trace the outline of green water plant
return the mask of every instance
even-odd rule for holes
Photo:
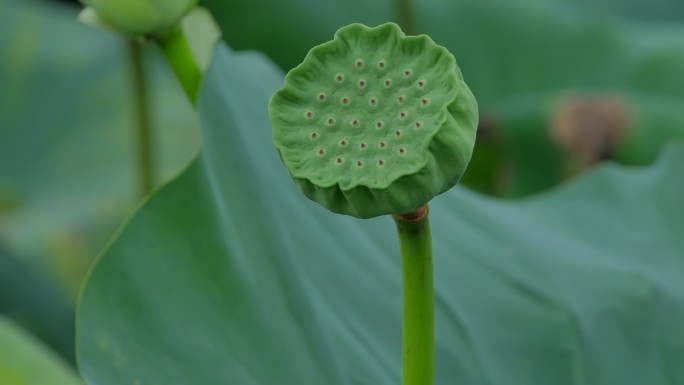
[[[406,36],[396,24],[388,23],[374,28],[356,24],[340,28],[332,41],[313,48],[302,63],[287,74],[283,86],[270,100],[269,111],[274,143],[293,179],[305,195],[333,212],[364,218],[392,214],[399,234],[403,275],[403,345],[402,376],[404,385],[428,385],[434,382],[434,302],[431,240],[427,204],[432,198],[454,186],[464,173],[472,153],[478,118],[477,104],[473,95],[465,83],[453,55],[426,36]]]

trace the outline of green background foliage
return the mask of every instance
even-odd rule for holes
[[[134,163],[133,101],[125,42],[116,37],[79,24],[75,19],[77,10],[40,2],[0,0],[0,166],[0,313],[27,329],[73,365],[75,361],[75,302],[82,278],[90,264],[138,200],[137,172]],[[155,155],[158,183],[175,175],[194,156],[198,146],[197,122],[172,74],[156,51],[148,49],[146,54],[148,79],[153,90],[152,117],[155,134]],[[27,385],[45,385],[43,380],[29,379]],[[31,360],[29,353],[21,358]]]
[[[568,98],[617,97],[628,110],[628,135],[610,152],[613,159],[629,165],[655,163],[645,169],[604,165],[568,185],[515,202],[489,198],[460,187],[435,201],[432,208],[437,274],[437,383],[492,384],[663,384],[684,382],[679,362],[684,360],[682,267],[682,211],[684,148],[675,145],[661,155],[664,144],[684,135],[683,64],[684,9],[678,1],[505,0],[496,2],[427,0],[415,3],[418,29],[453,51],[481,106],[483,126],[465,184],[488,194],[519,197],[549,189],[568,177],[575,156],[557,147],[547,134],[549,123]],[[389,218],[361,221],[331,215],[299,195],[271,146],[265,107],[270,93],[282,85],[282,72],[260,54],[237,55],[221,47],[200,106],[203,152],[192,162],[199,145],[198,122],[179,85],[153,45],[143,47],[151,93],[157,184],[172,181],[140,206],[97,264],[84,293],[79,335],[82,372],[92,384],[211,383],[274,384],[302,383],[377,384],[399,383],[400,308],[398,250]],[[18,323],[71,361],[74,303],[84,270],[139,200],[134,159],[132,90],[125,41],[75,22],[76,10],[41,2],[0,0],[0,213],[0,311],[7,317],[0,321],[0,383],[23,370],[39,377],[64,364],[13,324]],[[203,0],[223,29],[224,39],[237,49],[260,49],[284,70],[298,64],[311,46],[329,40],[336,29],[352,21],[374,25],[394,19],[391,1],[231,1]],[[44,385],[43,376],[28,384]]]
[[[684,18],[681,5],[665,0],[645,11],[642,3],[635,1],[618,2],[609,1],[589,2],[581,0],[507,0],[492,2],[473,0],[428,0],[413,2],[418,31],[427,33],[439,44],[446,46],[456,57],[467,83],[477,97],[482,119],[495,134],[480,138],[474,159],[464,180],[466,185],[490,194],[519,197],[546,190],[568,177],[567,164],[574,161],[573,156],[560,149],[548,137],[547,128],[558,108],[568,97],[617,96],[627,108],[629,116],[627,133],[614,149],[612,157],[625,164],[646,164],[655,160],[664,143],[673,137],[684,138],[684,110],[677,107],[683,104],[684,77],[678,76],[684,64],[684,52],[681,48],[682,24],[674,22],[660,25],[649,24],[642,20]],[[287,2],[268,0],[254,2],[229,2],[218,0],[204,0],[203,4],[213,12],[223,30],[226,41],[237,49],[260,49],[285,69],[290,69],[300,62],[310,47],[328,40],[339,26],[353,22],[376,25],[394,18],[391,1],[317,1]],[[263,27],[249,35],[241,33],[260,21]]]
[[[39,269],[33,268],[21,259],[9,254],[7,250],[0,248],[0,314],[28,329],[73,364],[75,356],[74,308],[59,291],[49,275]]]
[[[0,4],[0,56],[7,59],[0,60],[0,162],[0,202],[5,195],[5,209],[0,209],[0,240],[18,256],[44,262],[59,279],[63,291],[74,300],[81,276],[94,256],[104,245],[127,212],[133,208],[138,199],[134,158],[133,101],[124,41],[112,35],[81,25],[74,20],[77,12],[48,5],[38,6],[33,1],[17,2],[2,0]],[[153,124],[158,182],[169,178],[191,159],[198,145],[195,118],[172,74],[156,52],[148,52]]]

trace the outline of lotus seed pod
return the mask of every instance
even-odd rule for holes
[[[478,117],[477,105],[473,95],[464,82],[453,55],[426,36],[406,36],[395,23],[389,23],[373,28],[355,23],[338,30],[333,40],[313,48],[302,63],[287,74],[283,87],[270,99],[269,112],[275,146],[295,182],[306,196],[334,212],[365,218],[388,214],[408,213],[455,185],[463,174],[472,154]]]
[[[83,4],[93,9],[101,20],[112,29],[127,35],[137,36],[153,34],[169,29],[177,23],[197,4],[197,0],[80,0]]]

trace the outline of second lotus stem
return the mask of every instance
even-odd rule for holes
[[[136,121],[135,125],[137,154],[137,159],[139,178],[139,184],[140,196],[144,197],[151,191],[154,186],[154,169],[151,126],[149,114],[149,105],[144,63],[142,49],[139,43],[134,40],[129,40],[129,54],[131,62],[131,69],[133,85],[133,96]]]

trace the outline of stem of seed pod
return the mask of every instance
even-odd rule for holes
[[[434,373],[434,301],[432,247],[427,204],[408,214],[400,215],[393,215],[396,224],[400,242],[403,278],[402,384],[407,385],[433,385]]]
[[[408,35],[416,35],[415,24],[415,9],[412,5],[411,0],[395,0],[395,10],[397,18],[398,23],[401,27],[404,32]]]
[[[129,40],[129,55],[131,62],[131,71],[132,75],[134,98],[134,109],[136,117],[135,129],[136,133],[137,161],[138,166],[140,195],[144,197],[152,190],[154,183],[154,177],[153,154],[151,136],[151,127],[149,115],[149,108],[147,86],[145,76],[145,71],[142,50],[139,42],[134,40]]]
[[[180,26],[177,26],[167,33],[157,36],[156,40],[164,55],[174,71],[183,88],[193,105],[196,104],[197,95],[201,78],[201,73],[191,51],[190,47]]]

